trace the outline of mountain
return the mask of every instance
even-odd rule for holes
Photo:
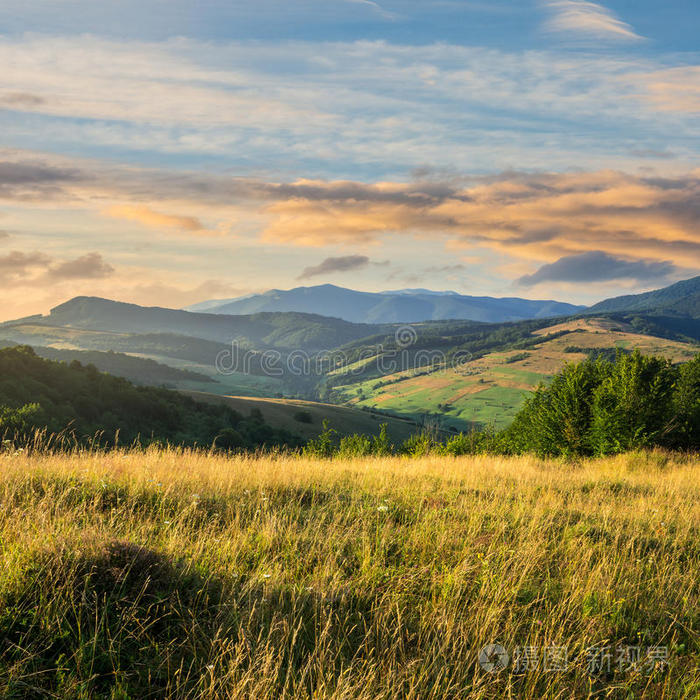
[[[682,281],[665,288],[641,294],[621,296],[605,300],[591,307],[589,311],[593,313],[642,312],[646,313],[679,315],[694,318],[700,318],[700,276],[688,280]]]
[[[218,304],[210,300],[187,308],[191,311],[205,310],[212,314],[251,314],[263,312],[299,312],[339,318],[353,323],[413,323],[422,321],[455,319],[495,323],[571,315],[580,312],[584,307],[553,301],[540,301],[515,298],[501,298],[466,296],[451,292],[436,292],[420,289],[410,289],[378,293],[362,292],[327,284],[313,287],[300,287],[289,290],[273,290],[260,294],[224,301]]]
[[[242,315],[229,315],[200,313],[157,307],[146,307],[94,297],[77,297],[52,309],[49,315],[31,319],[34,325],[110,332],[120,334],[173,334],[222,343],[238,342],[243,346],[259,348],[275,348],[313,351],[329,349],[376,332],[376,327],[305,313],[257,313]]]

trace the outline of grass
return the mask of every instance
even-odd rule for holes
[[[642,453],[574,464],[522,458],[384,458],[323,461],[283,455],[226,457],[193,452],[149,450],[63,455],[0,455],[0,696],[7,698],[510,698],[696,698],[700,696],[700,481],[697,457]],[[479,649],[494,641],[509,649],[536,647],[537,669],[486,674],[477,663]],[[655,669],[618,668],[614,647],[666,647],[668,663]],[[586,670],[586,648],[612,646],[611,672],[591,675]],[[543,650],[557,646],[569,650],[566,671],[545,671]]]

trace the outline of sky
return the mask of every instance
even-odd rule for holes
[[[606,297],[649,290],[700,274],[700,4],[695,0],[435,0],[256,0],[122,0],[110,3],[91,0],[0,1],[0,321],[42,312],[77,295],[92,295],[147,305],[180,307],[208,299],[325,283],[372,291],[418,287],[472,294],[592,303]]]

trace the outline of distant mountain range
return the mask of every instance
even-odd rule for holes
[[[0,345],[29,344],[48,357],[89,362],[142,383],[167,383],[182,389],[229,395],[288,396],[355,403],[371,410],[392,410],[413,415],[437,412],[455,428],[474,420],[488,423],[520,405],[524,390],[549,377],[551,371],[577,355],[614,351],[630,343],[648,350],[672,348],[675,359],[691,357],[700,341],[700,277],[649,293],[606,300],[589,308],[554,302],[467,297],[454,293],[411,289],[375,294],[327,286],[272,292],[243,299],[195,305],[192,311],[135,305],[94,297],[77,297],[52,309],[51,313],[0,323]],[[467,373],[440,374],[440,367],[468,355],[473,368]],[[499,382],[471,382],[487,359]],[[396,372],[397,358],[418,373],[413,378]],[[414,327],[405,346],[398,330],[410,322]],[[298,361],[305,351],[313,360],[300,368]],[[350,321],[339,316],[383,321],[378,323]],[[317,313],[286,310],[290,307],[312,309]],[[502,359],[507,350],[517,359]]]
[[[378,332],[375,325],[351,323],[341,319],[297,312],[243,314],[234,316],[208,313],[199,313],[159,307],[147,307],[95,297],[76,297],[54,308],[45,316],[34,316],[0,325],[6,333],[8,326],[35,324],[42,328],[61,327],[86,331],[108,332],[114,334],[136,334],[140,338],[166,335],[226,343],[236,341],[243,347],[296,349],[314,351],[333,348]]]
[[[227,315],[253,314],[263,312],[298,312],[332,317],[355,323],[375,324],[392,323],[411,323],[434,320],[468,320],[492,323],[549,318],[571,315],[583,311],[585,307],[549,300],[530,300],[518,298],[502,298],[467,296],[451,292],[437,292],[421,289],[409,289],[378,293],[362,292],[327,284],[313,287],[300,287],[289,290],[273,290],[260,294],[225,300],[211,300],[187,307],[188,311]]]

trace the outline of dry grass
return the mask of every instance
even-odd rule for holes
[[[3,697],[224,698],[691,698],[700,697],[700,472],[698,458],[643,453],[574,465],[523,458],[398,458],[327,461],[280,456],[227,458],[193,453],[149,451],[55,456],[0,455],[0,693]],[[485,673],[476,662],[479,649],[491,641],[509,648],[537,646],[540,666],[528,672]],[[615,646],[667,647],[669,664],[654,671],[617,668]],[[592,676],[586,671],[586,648],[613,646],[612,673]],[[568,669],[559,673],[543,669],[544,648],[568,647]]]

